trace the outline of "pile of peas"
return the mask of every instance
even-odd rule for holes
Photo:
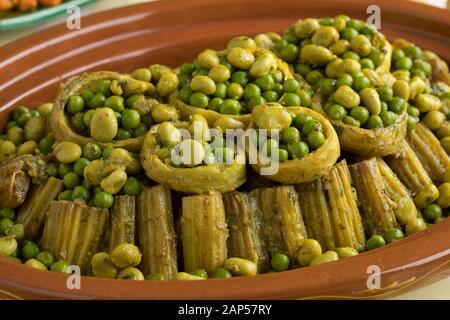
[[[245,37],[241,37],[231,40],[226,55],[212,50],[206,50],[199,54],[193,64],[183,64],[180,69],[178,98],[185,103],[198,108],[203,108],[225,114],[234,115],[251,113],[254,106],[277,101],[286,106],[302,106],[307,107],[311,105],[311,92],[295,79],[285,79],[286,75],[278,68],[276,59],[270,54],[254,55],[256,45],[253,39]],[[245,45],[245,47],[232,46],[233,45]]]
[[[343,16],[333,18],[318,19],[306,19],[293,25],[274,46],[284,60],[295,65],[296,72],[305,78],[306,82],[313,87],[315,91],[320,91],[327,99],[323,106],[324,110],[330,118],[341,121],[352,126],[371,129],[393,125],[397,120],[399,115],[406,107],[405,101],[394,95],[390,87],[374,89],[365,73],[375,69],[383,62],[385,53],[380,46],[382,42],[379,33],[371,26],[366,24],[362,21]]]
[[[23,263],[31,267],[42,270],[50,270],[56,272],[70,273],[69,264],[63,260],[55,261],[54,255],[50,252],[46,251],[42,251],[36,243],[28,240],[24,240],[25,234],[23,224],[15,224],[16,214],[15,209],[5,208],[0,209],[0,256],[4,256],[13,261],[19,263]]]
[[[263,149],[270,157],[274,149],[278,154],[278,161],[284,161],[302,158],[322,146],[325,141],[325,137],[320,122],[308,115],[304,114],[299,114],[293,118],[291,125],[280,132],[280,141],[278,144],[276,140],[268,138],[263,144]]]
[[[235,145],[228,146],[223,136],[217,135],[210,135],[209,127],[205,119],[199,115],[194,115],[190,122],[189,129],[191,136],[187,139],[183,139],[180,130],[171,123],[165,122],[158,126],[157,135],[157,139],[159,144],[159,148],[156,154],[161,161],[168,165],[180,168],[194,167],[196,166],[221,163],[233,163],[237,154]],[[180,157],[178,162],[174,163],[172,156],[172,148],[181,148],[178,150]],[[183,158],[183,151],[192,154]]]
[[[125,172],[113,171],[115,180],[112,182],[106,180],[105,184],[97,185],[93,185],[86,177],[85,170],[93,161],[101,159],[105,160],[109,158],[115,149],[109,144],[103,151],[97,144],[89,142],[82,147],[72,142],[59,142],[54,149],[55,160],[47,163],[46,168],[46,172],[49,176],[62,179],[64,186],[64,190],[58,194],[58,200],[81,200],[93,206],[103,208],[111,208],[114,202],[114,195],[118,193],[122,193],[133,196],[139,194],[141,190],[141,179],[131,176],[129,178]],[[110,191],[112,187],[106,183],[113,184],[114,191]],[[128,152],[124,151],[129,156]],[[103,188],[108,190],[107,192]]]
[[[148,68],[137,69],[131,74],[132,78],[146,82],[149,88],[146,95],[141,94],[125,95],[122,89],[116,80],[100,80],[94,89],[87,88],[83,89],[76,95],[70,97],[65,107],[66,112],[70,119],[71,127],[78,133],[86,136],[90,136],[101,142],[109,142],[113,140],[124,140],[144,135],[155,122],[178,120],[178,114],[174,108],[162,104],[157,100],[149,96],[156,91],[160,97],[165,97],[178,87],[178,78],[169,67],[158,65],[153,65]],[[138,100],[144,101],[145,107],[137,105]]]
[[[396,47],[393,49],[392,56],[392,71],[395,75],[395,72],[400,70],[401,73],[410,77],[418,77],[425,81],[430,80],[432,73],[432,68],[431,64],[421,58],[423,58],[423,53],[422,49],[417,46],[413,44],[411,44],[403,49]]]
[[[26,106],[20,106],[12,112],[12,120],[7,124],[6,133],[0,136],[0,163],[4,162],[17,156],[28,154],[46,154],[50,152],[51,148],[54,143],[54,139],[52,134],[47,132],[47,118],[50,114],[53,106],[50,102],[39,106],[36,110],[30,111]]]

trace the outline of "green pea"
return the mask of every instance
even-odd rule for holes
[[[68,173],[73,171],[73,166],[72,164],[62,163],[60,165],[59,163],[58,170],[59,176],[62,178]]]
[[[423,53],[421,49],[418,47],[414,45],[410,45],[410,46],[404,49],[404,51],[405,55],[414,59],[418,59],[422,57]]]
[[[163,273],[153,273],[155,274],[147,275],[145,278],[145,280],[157,280],[161,281],[165,280],[165,277]]]
[[[84,114],[82,113],[78,113],[74,115],[73,115],[70,120],[71,125],[77,133],[78,132],[82,132],[86,130],[86,127],[84,123],[84,118],[83,120]]]
[[[106,99],[104,95],[103,94],[99,92],[100,93],[96,93],[87,103],[88,107],[92,108],[96,108],[103,107],[105,103]]]
[[[402,113],[406,106],[405,100],[401,98],[397,97],[393,97],[388,103],[389,110],[394,112],[398,114]]]
[[[318,131],[314,130],[309,133],[307,138],[309,146],[314,149],[316,149],[320,147],[324,142],[325,141],[325,137],[323,133],[320,131]]]
[[[239,114],[241,107],[241,106],[237,100],[231,99],[227,99],[223,101],[223,102],[220,106],[220,113],[224,114],[228,114],[235,115]]]
[[[199,92],[196,92],[192,94],[190,98],[190,105],[200,108],[205,108],[208,106],[209,100],[208,96],[203,93]]]
[[[112,144],[108,144],[101,153],[101,157],[104,159],[108,159],[111,155],[114,149],[114,146]]]
[[[268,90],[270,91],[264,91],[262,95],[263,98],[268,102],[276,102],[278,99],[278,93],[272,90]]]
[[[114,201],[114,197],[110,194],[102,191],[95,194],[93,202],[94,206],[102,208],[106,208],[108,209],[112,206]]]
[[[84,101],[82,97],[77,95],[70,97],[67,106],[67,111],[71,114],[75,114],[79,112],[83,111],[84,105]]]
[[[328,111],[328,115],[333,119],[338,120],[342,120],[347,114],[347,113],[346,109],[342,106],[338,104],[335,104],[331,106]]]
[[[257,85],[263,90],[269,90],[273,89],[275,82],[271,76],[269,75],[265,75],[260,77],[255,80],[256,85]]]
[[[89,159],[85,158],[81,158],[77,160],[73,166],[73,172],[75,172],[78,176],[82,177],[83,175],[84,169],[89,163],[90,162]]]
[[[380,87],[382,88],[378,88],[377,91],[381,100],[381,101],[388,102],[393,98],[393,92],[392,88],[388,87]]]
[[[362,29],[365,25],[363,21],[356,19],[351,19],[347,22],[347,26],[354,29],[358,31]]]
[[[18,121],[21,116],[29,113],[29,109],[27,107],[23,106],[19,106],[19,107],[13,110],[12,116],[14,121]]]
[[[281,103],[285,106],[300,106],[301,104],[301,100],[299,96],[293,93],[286,93],[283,97],[281,101]]]
[[[54,163],[48,163],[46,166],[46,171],[47,175],[51,176],[52,177],[57,177],[58,175],[58,165]]]
[[[210,100],[208,107],[208,109],[218,112],[219,112],[220,105],[222,104],[223,100],[224,99],[218,98],[214,98]]]
[[[358,92],[370,86],[370,82],[368,78],[364,76],[359,76],[355,78],[354,77],[353,88],[354,90]]]
[[[195,69],[195,67],[191,64],[187,63],[183,63],[185,64],[182,64],[180,68],[180,72],[183,74],[188,74],[188,75],[192,74],[192,73]]]
[[[160,148],[157,152],[156,154],[161,161],[163,161],[171,157],[171,151],[167,148]]]
[[[234,83],[236,83],[244,87],[245,86],[246,86],[249,80],[248,73],[244,71],[238,71],[232,74],[231,81]]]
[[[145,123],[141,122],[138,127],[134,130],[134,135],[137,137],[141,136],[147,133],[148,129],[147,125]]]
[[[414,71],[413,69],[411,76],[414,77],[418,77],[425,81],[427,80],[427,76],[425,72],[423,70],[419,69],[415,69]]]
[[[244,90],[243,96],[246,101],[247,99],[247,101],[256,96],[260,96],[261,95],[261,91],[259,87],[255,84],[254,83],[251,83],[247,84]]]
[[[24,225],[22,224],[15,224],[4,233],[8,236],[14,236],[16,240],[20,240],[24,238],[25,236],[25,232]]]
[[[110,88],[111,84],[111,80],[104,79],[106,80],[101,80],[97,85],[96,90],[98,93],[102,93],[103,95],[108,97],[112,94]]]
[[[89,189],[84,186],[77,185],[73,190],[72,195],[72,200],[74,200],[79,199],[84,201],[87,202],[90,200],[91,196]]]
[[[392,59],[393,61],[397,61],[402,58],[405,57],[405,54],[403,50],[399,48],[394,48],[392,52]]]
[[[70,265],[68,262],[61,260],[58,261],[51,265],[50,270],[54,272],[66,273],[70,273]]]
[[[73,192],[72,190],[66,190],[58,194],[58,200],[66,200],[70,201],[72,200],[72,196]]]
[[[418,69],[424,72],[427,77],[431,75],[432,73],[432,67],[430,63],[426,61],[422,60],[415,60],[413,64],[414,69]]]
[[[49,269],[54,263],[54,259],[55,260],[54,256],[51,252],[47,251],[42,251],[44,252],[40,252],[36,255],[36,259]]]
[[[281,138],[283,142],[287,144],[290,143],[295,142],[300,140],[300,133],[298,129],[294,127],[291,127],[284,129],[281,134]]]
[[[309,84],[313,86],[314,85],[321,79],[324,78],[324,77],[321,71],[319,70],[312,70],[307,74],[305,79],[307,82]]]
[[[9,230],[10,229],[14,226],[14,221],[8,218],[5,218],[0,221],[0,234],[6,234]]]
[[[384,233],[383,238],[384,238],[386,243],[388,244],[404,238],[404,234],[403,231],[397,228],[392,228]]]
[[[251,112],[255,106],[265,104],[266,102],[266,100],[261,96],[254,96],[247,102],[247,106],[246,107],[249,112]]]
[[[206,279],[208,279],[208,275],[206,271],[203,269],[197,269],[189,273],[192,275],[200,277]]]
[[[288,79],[284,82],[283,87],[285,92],[288,93],[294,93],[300,88],[300,84],[297,80],[293,79]]]
[[[111,96],[105,101],[105,105],[104,106],[112,109],[118,112],[122,112],[124,109],[124,98],[120,96]]]
[[[310,65],[306,64],[297,64],[295,68],[295,71],[303,77],[307,77],[306,76],[311,70],[311,69]]]
[[[132,132],[129,130],[123,128],[119,128],[117,132],[117,134],[115,138],[117,140],[126,140],[132,138]]]
[[[287,161],[289,158],[289,154],[287,150],[283,149],[280,148],[278,151],[278,160],[281,161]]]
[[[131,109],[127,109],[122,112],[122,118],[121,122],[123,127],[126,129],[134,129],[138,127],[141,121],[139,113],[135,110]]]
[[[327,96],[331,95],[336,89],[336,80],[330,79],[326,79],[322,81],[320,86],[321,92]]]
[[[32,115],[29,113],[25,113],[20,116],[20,117],[17,121],[18,125],[23,127],[30,119],[31,121]]]
[[[276,272],[280,272],[288,270],[290,263],[290,257],[283,253],[277,252],[272,256],[271,261],[271,268]]]
[[[413,106],[408,106],[407,111],[408,115],[412,116],[413,117],[419,117],[420,115],[420,110],[417,108]]]
[[[124,186],[124,192],[128,195],[134,196],[140,193],[141,191],[141,187],[139,182],[138,179],[137,179],[133,177],[129,177],[127,180],[127,181]]]
[[[40,250],[39,246],[35,243],[31,241],[27,241],[25,245],[22,247],[21,254],[23,259],[26,260],[33,258],[34,258],[39,254]]]
[[[18,121],[11,121],[7,124],[6,129],[8,132],[10,128],[11,129],[16,127],[19,127],[18,123],[16,122]]]
[[[289,63],[291,63],[297,60],[299,55],[299,50],[297,46],[293,44],[288,44],[282,48],[280,52],[281,58],[285,61]]]
[[[358,31],[362,34],[367,35],[371,35],[375,33],[377,28],[372,25],[365,25]]]
[[[342,32],[342,38],[347,39],[345,40],[351,41],[357,34],[358,36],[358,31],[350,27],[346,27]]]
[[[376,115],[371,115],[368,119],[366,123],[366,127],[369,129],[372,129],[379,128],[383,127],[383,122],[380,116]]]
[[[412,67],[413,62],[412,61],[409,57],[403,57],[396,60],[395,65],[396,69],[401,70],[410,70]]]
[[[100,147],[96,144],[92,142],[87,142],[83,147],[83,156],[89,160],[91,161],[100,158],[102,151]]]
[[[348,74],[341,74],[343,75],[339,76],[336,82],[336,88],[338,88],[342,86],[345,86],[352,87],[353,83],[353,78]]]
[[[91,89],[87,88],[84,88],[79,94],[79,96],[83,99],[85,103],[89,101],[93,98],[95,94]]]
[[[300,114],[296,116],[294,120],[294,124],[297,129],[302,130],[303,127],[305,123],[314,119],[310,116],[305,114]]]
[[[380,65],[383,62],[384,56],[378,49],[373,49],[371,53],[370,53],[368,57],[373,63],[375,67]]]
[[[441,207],[437,204],[430,204],[423,210],[423,214],[426,220],[430,222],[432,222],[439,218],[443,216],[443,212]]]
[[[287,145],[289,146],[288,147],[288,151],[292,158],[301,158],[309,154],[309,148],[307,144],[304,142],[302,141],[298,141]]]
[[[284,77],[284,75],[282,71],[281,70],[277,70],[273,72],[272,71],[271,75],[273,79],[276,84],[279,84],[283,83]]]
[[[382,101],[381,104],[380,114],[382,112],[388,111],[388,104],[386,102]]]
[[[398,115],[391,111],[386,111],[381,113],[380,112],[380,116],[384,125],[385,126],[389,126],[397,122]]]
[[[352,109],[351,108],[350,115],[357,120],[362,124],[364,124],[367,120],[369,117],[369,112],[367,108],[360,106],[359,106]]]
[[[359,61],[360,59],[360,57],[356,52],[352,51],[346,51],[342,56],[343,59],[351,59]]]
[[[15,220],[16,215],[14,209],[8,208],[4,208],[0,209],[0,217],[4,219],[7,218],[5,219]]]
[[[381,247],[385,245],[385,241],[383,237],[379,235],[374,235],[369,239],[367,240],[366,245],[366,249],[369,250],[375,249]]]
[[[276,41],[275,42],[275,50],[279,52],[284,47],[289,43],[286,39],[282,38],[283,39],[280,39]]]
[[[368,58],[363,58],[365,59],[361,59],[360,64],[361,64],[361,68],[367,68],[373,70],[375,69],[375,66],[372,60]]]
[[[300,97],[301,101],[301,106],[305,107],[307,108],[311,106],[312,102],[311,96],[307,91],[303,90],[298,90],[296,93],[296,95]]]
[[[213,278],[231,278],[232,276],[231,272],[224,268],[219,268],[215,270],[211,276]]]
[[[277,96],[281,96],[284,92],[284,89],[282,84],[280,83],[275,83],[273,89],[271,90],[275,92],[279,95]]]
[[[236,83],[232,83],[228,86],[227,91],[227,97],[231,99],[240,99],[244,92],[244,90],[242,86],[240,84]]]
[[[74,188],[81,183],[80,177],[76,174],[74,172],[70,172],[65,175],[64,174],[63,180],[64,186],[69,189],[73,189]]]

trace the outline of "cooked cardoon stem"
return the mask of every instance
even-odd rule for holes
[[[264,217],[264,232],[267,237],[267,245],[272,255],[278,252],[287,253],[292,261],[296,261],[296,255],[304,240],[308,238],[299,203],[299,198],[294,186],[279,186],[281,187],[263,189],[260,196],[261,206]]]
[[[229,232],[229,237],[227,241],[228,251],[228,256],[241,258],[252,261],[257,264],[259,273],[266,272],[270,270],[270,253],[263,239],[263,214],[259,206],[260,201],[261,189],[256,189],[252,191],[244,193],[238,192],[233,192],[223,196],[225,211]]]
[[[302,213],[304,217],[307,233],[309,237],[317,240],[321,244],[323,251],[334,250],[339,247],[349,247],[361,251],[364,249],[365,241],[364,229],[356,202],[356,196],[352,187],[350,174],[345,159],[335,166],[331,172],[326,176],[311,183],[297,185]]]
[[[386,192],[387,196],[393,201],[394,213],[396,217],[398,222],[403,225],[413,217],[417,217],[420,213],[415,206],[412,198],[411,193],[405,186],[397,177],[396,175],[383,159],[377,158],[378,165],[383,182]]]
[[[208,273],[212,273],[216,269],[223,266],[227,256],[227,244],[228,232],[223,203],[221,193],[214,191],[205,194],[183,197],[182,202],[181,233],[185,271],[190,272],[199,269],[205,269]]]
[[[44,223],[46,213],[51,201],[56,199],[57,195],[63,190],[63,181],[52,177],[50,177],[45,183],[38,185],[33,185],[33,186],[24,203],[20,208],[17,219],[17,223],[23,224],[25,229],[25,233],[29,239],[32,239],[38,235],[42,228]]]
[[[142,254],[142,261],[141,266],[144,274],[162,273],[165,279],[174,279],[177,273],[177,259],[176,246],[171,195],[170,189],[160,185],[144,189],[138,197],[137,207],[138,217],[138,232],[139,243]]]
[[[376,234],[381,234],[397,226],[397,222],[394,212],[394,202],[387,195],[382,176],[379,169],[376,158],[372,158],[349,166],[350,173],[354,183],[353,184],[356,190],[359,207],[364,224],[366,229],[366,233],[371,235]]]
[[[67,261],[70,264],[79,266],[83,274],[89,273],[91,258],[96,252],[108,218],[108,210],[100,208],[86,206],[82,201],[52,201],[47,211],[45,224],[41,242],[41,246],[43,250],[52,252],[57,258]]]
[[[135,217],[136,213],[135,196],[121,195],[119,196],[115,196],[114,202],[114,206],[110,215],[107,228],[105,232],[105,236],[107,251],[110,252],[117,246],[123,243],[135,244]]]
[[[450,157],[442,147],[439,140],[436,137],[425,125],[419,123],[416,127],[416,129],[408,133],[407,140],[432,180],[437,185],[443,182],[443,176],[446,168],[450,167]]]
[[[411,191],[416,205],[420,208],[426,207],[427,203],[431,203],[437,199],[439,195],[436,191],[437,189],[421,162],[417,155],[408,142],[403,141],[400,148],[397,156],[390,156],[386,158],[386,160],[390,167],[395,173],[403,184]],[[425,202],[424,199],[428,199]]]

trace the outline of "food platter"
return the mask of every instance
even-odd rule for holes
[[[312,3],[305,1],[255,1],[219,0],[214,2],[196,1],[176,1],[151,3],[117,9],[83,18],[83,28],[78,31],[69,31],[63,26],[57,26],[5,46],[0,53],[0,124],[4,125],[12,108],[20,104],[37,105],[53,98],[60,82],[68,78],[88,71],[111,70],[130,72],[138,67],[160,62],[174,67],[186,61],[190,61],[205,48],[222,49],[233,36],[244,34],[252,35],[270,30],[281,32],[299,18],[333,16],[343,13],[353,17],[365,19],[369,1],[340,1],[338,9],[331,0]],[[67,276],[31,269],[0,258],[0,297],[16,299],[27,298],[85,298],[186,299],[291,298],[298,299],[335,298],[382,298],[415,288],[443,277],[449,269],[450,260],[449,219],[388,246],[334,263],[253,277],[244,277],[222,280],[216,279],[203,282],[180,281],[154,282],[133,282],[81,277],[81,289],[68,289],[66,284]],[[448,12],[417,4],[398,1],[380,1],[382,30],[390,40],[401,37],[433,51],[447,61],[450,61],[450,21]],[[368,284],[380,271],[381,288],[369,290]]]

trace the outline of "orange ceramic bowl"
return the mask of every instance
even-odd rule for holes
[[[374,2],[370,0],[319,1],[265,0],[218,0],[214,1],[190,0],[153,2],[109,11],[82,18],[82,30],[68,30],[65,25],[55,26],[12,43],[0,49],[0,128],[4,127],[12,108],[22,104],[33,106],[53,99],[60,82],[71,76],[88,71],[107,70],[126,72],[155,63],[161,63],[176,66],[187,61],[192,61],[201,50],[208,47],[222,49],[231,37],[244,34],[250,35],[270,31],[283,31],[298,18],[334,16],[342,13],[356,18],[367,19],[366,8]],[[141,281],[110,280],[88,277],[81,277],[81,289],[68,289],[65,275],[37,270],[0,258],[0,298],[147,299],[226,299],[265,298],[383,298],[442,278],[450,269],[450,218],[441,223],[393,244],[334,263],[253,277],[245,277],[222,280],[194,281]],[[400,36],[433,51],[450,62],[450,12],[410,2],[387,0],[376,2],[381,9],[382,31],[392,40]],[[369,289],[373,283],[379,271],[381,287]]]

